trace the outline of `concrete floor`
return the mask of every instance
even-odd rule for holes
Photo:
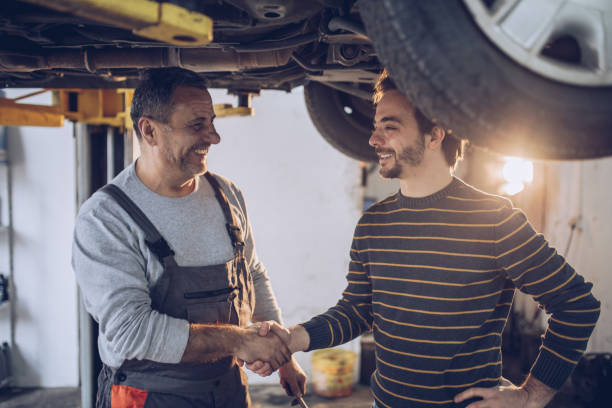
[[[80,400],[81,396],[79,388],[43,388],[31,389],[16,388],[12,389],[0,390],[0,408],[81,408]],[[368,386],[358,385],[350,396],[336,399],[329,399],[317,396],[311,393],[307,394],[304,399],[310,408],[371,408],[373,400]],[[252,401],[252,408],[267,408],[290,407],[293,398],[287,396],[281,387],[276,385],[251,385],[250,389]]]
[[[81,408],[81,396],[79,388],[12,388],[0,390],[0,408]]]
[[[80,390],[76,388],[44,388],[29,389],[12,389],[0,390],[0,408],[80,408]],[[310,392],[303,398],[310,408],[371,408],[373,399],[368,386],[357,385],[351,395],[343,398],[331,399],[320,397]],[[252,400],[252,408],[274,408],[291,406],[292,398],[287,396],[279,385],[251,385],[250,388]],[[603,406],[588,405],[578,401],[565,391],[558,394],[546,408],[606,408],[611,405]]]

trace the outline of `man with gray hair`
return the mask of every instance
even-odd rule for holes
[[[98,346],[104,366],[100,374],[97,407],[146,407],[246,407],[250,405],[246,377],[240,362],[265,361],[271,370],[280,369],[281,381],[289,393],[300,396],[304,393],[305,377],[284,343],[275,333],[261,338],[249,323],[271,320],[281,323],[280,312],[265,269],[257,257],[242,193],[232,182],[208,171],[206,160],[210,147],[221,140],[214,127],[213,103],[202,78],[193,72],[178,68],[147,70],[134,94],[131,115],[141,151],[139,158],[87,201],[80,209],[76,222],[73,247],[73,267],[88,311],[99,324]]]

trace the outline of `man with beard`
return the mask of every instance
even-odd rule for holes
[[[214,123],[213,103],[202,78],[193,72],[177,68],[147,70],[133,96],[131,115],[142,154],[137,160],[82,205],[76,221],[73,249],[73,266],[86,308],[99,325],[99,352],[104,366],[99,376],[97,408],[146,407],[246,407],[250,405],[246,376],[239,361],[263,360],[274,370],[280,368],[281,380],[293,394],[303,395],[305,377],[282,340],[274,333],[266,337],[258,336],[256,327],[246,327],[252,321],[273,320],[280,323],[280,313],[264,267],[257,257],[242,192],[227,179],[207,171],[206,157],[211,146],[220,142]]]
[[[462,154],[463,143],[428,119],[401,94],[385,72],[379,79],[375,91],[376,115],[370,143],[376,150],[383,178],[400,178],[400,191],[370,207],[357,224],[350,253],[348,284],[336,306],[304,323],[291,328],[288,340],[291,351],[305,351],[339,345],[372,328],[376,346],[376,369],[371,380],[376,405],[380,407],[544,407],[569,376],[583,353],[599,315],[599,303],[591,294],[591,288],[541,236],[534,231],[521,211],[512,207],[510,200],[479,191],[453,176],[454,163]],[[530,295],[552,314],[537,358],[526,381],[518,387],[501,378],[501,336],[517,288]],[[265,336],[269,330],[285,336],[279,326],[265,324],[259,332]],[[263,364],[255,362],[250,366],[258,371]]]

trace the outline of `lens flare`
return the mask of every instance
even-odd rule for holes
[[[502,193],[509,195],[515,195],[524,189],[525,185],[533,180],[533,164],[531,161],[515,157],[506,157],[502,172],[503,177],[506,183],[501,187]]]

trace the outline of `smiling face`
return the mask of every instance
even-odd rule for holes
[[[377,105],[374,123],[374,129],[368,143],[374,148],[379,158],[380,174],[385,178],[403,178],[410,169],[418,166],[422,163],[425,152],[425,135],[421,133],[414,115],[414,109],[405,96],[395,89],[385,93]]]
[[[215,118],[211,96],[206,90],[190,87],[181,86],[176,88],[173,94],[173,110],[168,124],[160,124],[159,128],[161,132],[158,142],[156,160],[163,167],[168,171],[174,173],[179,173],[187,178],[198,176],[207,172],[206,157],[211,144],[216,144],[220,142],[220,138],[215,129],[213,122]]]

